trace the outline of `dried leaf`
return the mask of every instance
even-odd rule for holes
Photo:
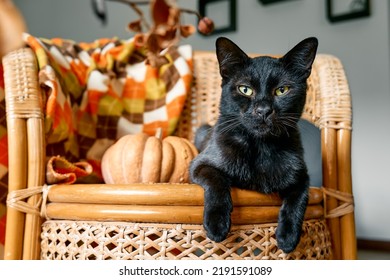
[[[141,32],[142,30],[142,23],[141,19],[139,19],[134,21],[133,21],[128,24],[128,29],[134,32]]]
[[[166,39],[167,40],[173,39],[176,35],[177,30],[177,26],[160,26],[156,28],[153,33],[157,35]]]
[[[173,27],[168,27],[163,31],[165,32],[158,32],[154,33],[157,35],[156,37],[158,41],[158,46],[160,47],[160,51],[178,42],[179,41],[179,37],[177,33],[177,27],[175,26],[171,26]]]
[[[147,38],[146,42],[146,46],[149,52],[155,53],[159,53],[160,52],[162,48],[160,47],[159,42],[158,35],[151,33]]]
[[[170,15],[170,6],[164,1],[166,0],[154,0],[152,1],[151,2],[151,6],[150,6],[154,23],[155,25],[166,24]]]
[[[167,22],[167,24],[172,26],[173,25],[180,25],[180,9],[172,7],[171,7],[169,15]]]
[[[180,28],[180,33],[182,37],[186,38],[192,35],[196,30],[194,26],[192,25],[181,25]]]

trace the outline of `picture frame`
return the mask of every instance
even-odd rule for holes
[[[214,20],[214,30],[211,35],[219,34],[221,33],[232,32],[236,31],[237,25],[237,12],[236,14],[237,6],[237,0],[199,0],[198,4],[198,8],[199,12],[202,16],[208,16]],[[223,18],[228,21],[220,26],[218,20],[210,14],[209,9],[211,5],[219,5],[228,11],[227,18]]]
[[[370,16],[370,0],[326,0],[327,17],[329,21],[333,23],[336,22],[344,21],[348,20],[361,18]]]
[[[265,5],[276,3],[280,2],[293,1],[291,0],[259,0],[259,2]]]

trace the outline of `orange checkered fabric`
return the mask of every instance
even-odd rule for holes
[[[47,143],[47,157],[60,156],[71,162],[87,161],[93,168],[93,181],[101,181],[100,162],[103,154],[120,136],[142,132],[152,135],[161,127],[164,136],[174,133],[187,95],[190,91],[192,80],[192,50],[190,46],[173,46],[160,53],[168,62],[160,67],[154,67],[146,63],[147,50],[137,45],[134,40],[100,39],[90,43],[79,43],[58,38],[50,39],[41,39],[24,33],[25,44],[35,52],[39,70],[39,83],[44,90],[45,110],[45,128]],[[8,179],[7,174],[8,169],[6,117],[4,95],[3,71],[0,63],[0,203],[5,203],[7,192]],[[0,207],[0,219],[4,212],[5,207]]]

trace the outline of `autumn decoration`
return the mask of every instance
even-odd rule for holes
[[[138,16],[138,19],[131,21],[128,25],[128,29],[135,33],[134,39],[138,46],[144,46],[148,51],[147,63],[157,66],[165,63],[160,59],[165,59],[159,55],[162,50],[178,43],[181,37],[186,38],[193,34],[197,30],[192,24],[182,24],[181,19],[182,12],[195,15],[198,20],[198,26],[197,28],[199,32],[206,35],[211,34],[214,29],[214,23],[210,18],[201,16],[197,11],[180,8],[174,0],[160,0],[142,1],[120,0],[92,0],[92,6],[95,13],[104,23],[107,19],[107,11],[106,2],[119,2],[127,5],[133,9]],[[143,5],[149,5],[152,24],[147,20],[142,9],[139,7]]]
[[[102,172],[105,183],[110,184],[150,183],[189,183],[189,165],[191,161],[198,153],[194,145],[187,139],[175,136],[169,136],[163,139],[161,137],[161,131],[157,130],[156,135],[152,136],[142,133],[122,136],[118,141],[107,149],[102,158]]]

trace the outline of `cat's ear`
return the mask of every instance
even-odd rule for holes
[[[305,39],[299,43],[280,59],[284,64],[286,68],[293,68],[297,72],[306,77],[306,78],[310,76],[311,70],[312,65],[316,55],[318,44],[318,40],[314,36],[309,38]]]
[[[246,53],[240,49],[237,45],[230,40],[224,37],[219,37],[216,41],[216,50],[217,58],[219,63],[220,73],[222,77],[228,77],[233,73],[237,72],[237,68],[241,65],[246,63],[249,59]]]

